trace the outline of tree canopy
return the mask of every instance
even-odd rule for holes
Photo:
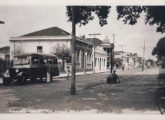
[[[133,25],[137,23],[137,18],[138,20],[143,12],[145,16],[145,20],[144,23],[146,24],[153,25],[157,25],[157,27],[156,31],[164,33],[165,31],[165,6],[117,6],[116,8],[118,16],[118,20],[122,19],[125,24],[128,24]],[[94,13],[98,16],[99,20],[99,24],[102,26],[108,23],[107,22],[108,15],[110,12],[110,10],[111,6],[74,6],[75,8],[75,14],[76,24],[83,25],[84,25],[88,24],[88,22],[94,19]],[[72,8],[71,6],[67,6],[67,11],[66,13],[68,17],[68,21],[72,21],[72,16],[71,14]]]
[[[118,16],[117,18],[118,20],[122,19],[125,24],[135,25],[142,14],[145,15],[145,19],[144,23],[152,26],[153,25],[157,25],[157,27],[156,31],[159,32],[164,33],[165,31],[165,6],[117,6],[116,8]],[[99,20],[99,24],[102,26],[106,24],[107,24],[107,20],[109,12],[110,12],[110,6],[74,6],[75,8],[75,23],[81,25],[79,26],[88,24],[88,22],[94,19],[94,13],[98,16]],[[155,55],[155,54],[160,55],[165,55],[165,42],[162,43],[162,40],[159,41],[157,45],[153,50],[152,54]],[[68,21],[72,21],[72,17],[71,12],[72,14],[72,6],[67,6],[67,11]]]
[[[123,21],[126,25],[127,24],[133,25],[137,23],[137,19],[141,17],[140,16],[143,12],[145,16],[145,24],[153,25],[157,25],[156,31],[159,32],[164,33],[165,31],[165,6],[117,6],[118,20],[121,19],[123,19]],[[157,57],[159,61],[163,61],[163,65],[165,62],[165,37],[159,40],[155,48],[153,49],[152,54],[153,55],[157,55]]]
[[[88,24],[88,22],[94,19],[94,14],[92,13],[94,13],[98,16],[99,20],[99,24],[102,26],[106,24],[107,24],[107,20],[109,12],[110,12],[110,8],[112,7],[108,6],[74,6],[75,12],[75,24],[84,25]],[[66,13],[68,17],[68,21],[72,21],[72,6],[67,6],[67,11]]]
[[[165,56],[165,37],[163,38],[161,38],[158,42],[155,48],[153,49],[152,54],[152,55]]]
[[[143,12],[145,15],[145,24],[153,25],[157,25],[157,30],[155,31],[164,33],[165,31],[165,6],[117,6],[118,20],[121,19],[123,19],[123,21],[126,25],[127,24],[133,25],[137,23],[137,19],[140,18],[141,13]]]

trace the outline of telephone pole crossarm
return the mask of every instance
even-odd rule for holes
[[[93,34],[89,34],[89,36],[94,35],[92,36],[101,35],[100,33],[99,33],[95,33]]]

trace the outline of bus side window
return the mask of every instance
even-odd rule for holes
[[[48,64],[51,64],[52,62],[50,58],[48,58],[47,61]]]
[[[52,59],[53,63],[53,64],[57,64],[57,59],[55,58]]]
[[[48,61],[49,64],[57,64],[57,59],[55,58],[49,58]]]
[[[45,64],[47,64],[47,59],[45,57],[43,60],[44,65]]]
[[[43,58],[40,58],[40,64],[45,64],[45,63]]]

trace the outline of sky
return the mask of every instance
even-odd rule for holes
[[[68,19],[66,15],[66,6],[62,5],[55,5],[47,6],[49,5],[43,6],[45,5],[39,6],[40,5],[35,6],[29,5],[28,6],[24,5],[18,5],[20,6],[14,5],[15,6],[11,5],[4,6],[6,5],[1,5],[0,8],[0,20],[5,22],[5,24],[0,24],[0,47],[2,46],[9,45],[9,41],[10,37],[16,37],[29,33],[51,27],[56,26],[65,30],[71,33],[71,23],[67,21]],[[153,47],[155,47],[157,42],[160,38],[164,37],[164,34],[156,32],[156,26],[150,26],[145,24],[144,21],[144,16],[141,16],[141,17],[136,25],[127,25],[122,22],[122,20],[117,20],[116,6],[112,6],[109,16],[107,20],[108,24],[102,27],[99,25],[99,21],[96,15],[94,20],[89,22],[87,25],[79,27],[81,26],[77,25],[76,28],[76,35],[79,36],[85,35],[87,37],[93,37],[87,34],[98,33],[102,34],[96,37],[102,40],[106,38],[106,37],[109,38],[110,42],[113,42],[113,34],[115,35],[114,40],[115,38],[115,50],[122,50],[121,45],[124,44],[124,51],[130,52],[137,53],[141,56],[143,55],[143,50],[144,42],[145,40],[145,47],[146,45],[145,53],[145,57],[146,59],[151,58],[156,58],[151,55],[151,54]]]

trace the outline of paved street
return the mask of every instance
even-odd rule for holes
[[[70,81],[66,80],[66,78],[58,78],[54,79],[53,83],[40,83],[28,85],[16,85],[6,86],[0,85],[0,113],[19,112],[24,112],[28,113],[35,112],[70,112],[93,113],[97,113],[95,112],[104,113],[115,113],[120,114],[124,113],[131,114],[133,113],[138,114],[138,113],[143,114],[160,114],[158,104],[158,100],[157,89],[159,88],[158,83],[157,77],[158,69],[154,68],[152,69],[146,70],[142,73],[141,70],[125,70],[124,72],[117,70],[120,75],[121,83],[119,84],[106,84],[106,78],[109,73],[91,74],[77,76],[77,84],[76,82],[77,89],[77,93],[74,97],[70,95]]]

